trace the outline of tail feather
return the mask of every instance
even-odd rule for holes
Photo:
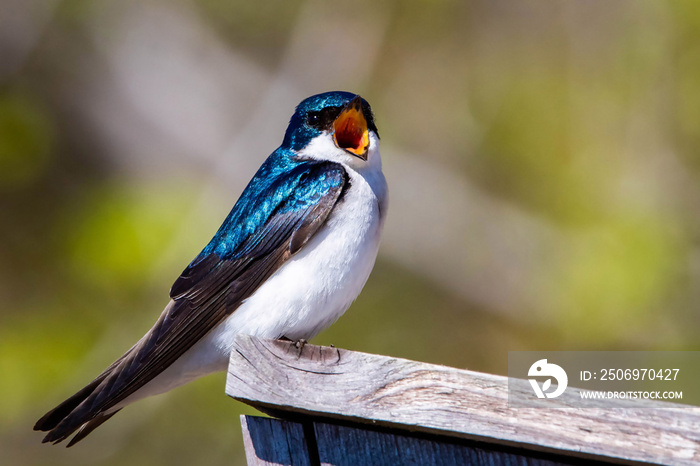
[[[67,448],[72,446],[84,438],[89,434],[96,428],[109,419],[115,414],[121,410],[121,408],[117,410],[108,414],[101,414],[89,421],[83,424],[79,429],[74,437],[70,441],[66,446]]]
[[[47,413],[43,417],[38,420],[34,426],[34,430],[39,431],[51,431],[92,393],[98,385],[102,382],[102,378],[98,378],[93,381],[75,394]]]
[[[42,442],[52,442],[55,444],[59,443],[66,439],[77,430],[86,428],[96,422],[81,438],[108,419],[103,417],[109,415],[103,409],[97,406],[95,402],[97,398],[101,396],[106,388],[105,385],[110,386],[115,376],[104,379],[91,391],[87,395],[74,409],[66,414],[60,421],[45,437]]]
[[[67,446],[72,445],[83,438],[108,419],[119,410],[114,411],[108,414],[98,412],[94,413],[85,412],[84,409],[87,401],[94,397],[96,393],[118,365],[131,353],[133,347],[106,369],[96,378],[86,386],[40,418],[34,426],[33,430],[48,432],[41,443],[53,442],[55,444],[64,440],[74,432],[79,429],[78,435]]]

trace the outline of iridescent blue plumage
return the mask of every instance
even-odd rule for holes
[[[353,93],[338,91],[311,96],[299,104],[290,120],[282,145],[269,156],[252,179],[213,238],[189,266],[193,267],[212,253],[217,255],[220,259],[233,259],[244,240],[254,233],[266,223],[283,201],[293,197],[294,202],[285,206],[286,209],[305,209],[312,203],[320,199],[322,194],[342,183],[342,179],[336,174],[316,178],[310,186],[308,182],[303,186],[303,192],[293,193],[299,186],[299,180],[308,174],[314,163],[300,160],[296,156],[296,152],[306,146],[311,139],[319,135],[322,131],[310,125],[307,119],[309,114],[330,108],[341,108],[357,96]],[[371,127],[376,131],[369,106],[363,99],[363,103],[367,108]]]
[[[342,107],[354,98],[357,95],[347,92],[336,91],[315,95],[308,98],[301,102],[297,107],[295,112],[291,118],[283,141],[282,146],[293,150],[299,150],[307,145],[310,140],[321,133],[321,131],[308,125],[305,119],[309,112],[318,111],[324,108],[331,107]]]
[[[338,168],[331,168],[334,164],[294,160],[293,154],[281,148],[269,157],[251,181],[216,234],[202,252],[197,260],[201,259],[210,253],[214,253],[222,259],[231,259],[235,257],[243,241],[268,222],[272,214],[281,214],[296,210],[304,210],[319,200],[329,189],[341,186],[345,179],[338,175]],[[311,172],[315,173],[313,178],[308,178]]]
[[[319,111],[330,108],[341,108],[358,95],[341,91],[334,91],[311,96],[300,103],[291,119],[281,147],[293,150],[299,150],[306,146],[312,139],[320,134],[321,130],[310,125],[306,119],[310,113]],[[362,106],[365,112],[369,129],[373,131],[378,135],[378,131],[374,122],[374,118],[369,104],[362,98]]]

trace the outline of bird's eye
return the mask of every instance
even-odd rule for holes
[[[340,107],[331,106],[333,107],[326,107],[318,111],[309,112],[307,116],[307,121],[308,125],[321,131],[328,130],[335,119],[343,109]]]
[[[309,125],[313,127],[317,127],[321,121],[321,117],[319,112],[310,112],[307,117],[307,121]]]

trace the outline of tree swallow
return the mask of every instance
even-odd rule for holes
[[[337,320],[359,294],[374,266],[387,207],[387,186],[381,167],[378,133],[369,104],[358,95],[345,92],[329,92],[309,97],[300,103],[291,119],[281,146],[270,155],[254,176],[213,238],[179,276],[170,290],[170,300],[155,324],[136,344],[85,387],[42,417],[33,429],[48,432],[42,442],[59,443],[77,431],[67,446],[75,444],[128,404],[145,397],[162,393],[202,376],[226,369],[234,337],[238,333],[273,339],[310,339]]]

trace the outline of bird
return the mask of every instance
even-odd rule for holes
[[[73,446],[127,405],[146,397],[160,394],[208,374],[225,370],[236,334],[247,334],[262,338],[307,341],[335,322],[349,307],[362,290],[374,266],[387,211],[388,193],[379,151],[379,135],[371,107],[365,99],[351,92],[333,91],[307,97],[295,108],[281,144],[261,165],[211,240],[176,279],[169,292],[170,300],[151,329],[140,340],[86,386],[37,420],[33,430],[47,432],[42,442],[56,444],[75,434],[66,446]]]

